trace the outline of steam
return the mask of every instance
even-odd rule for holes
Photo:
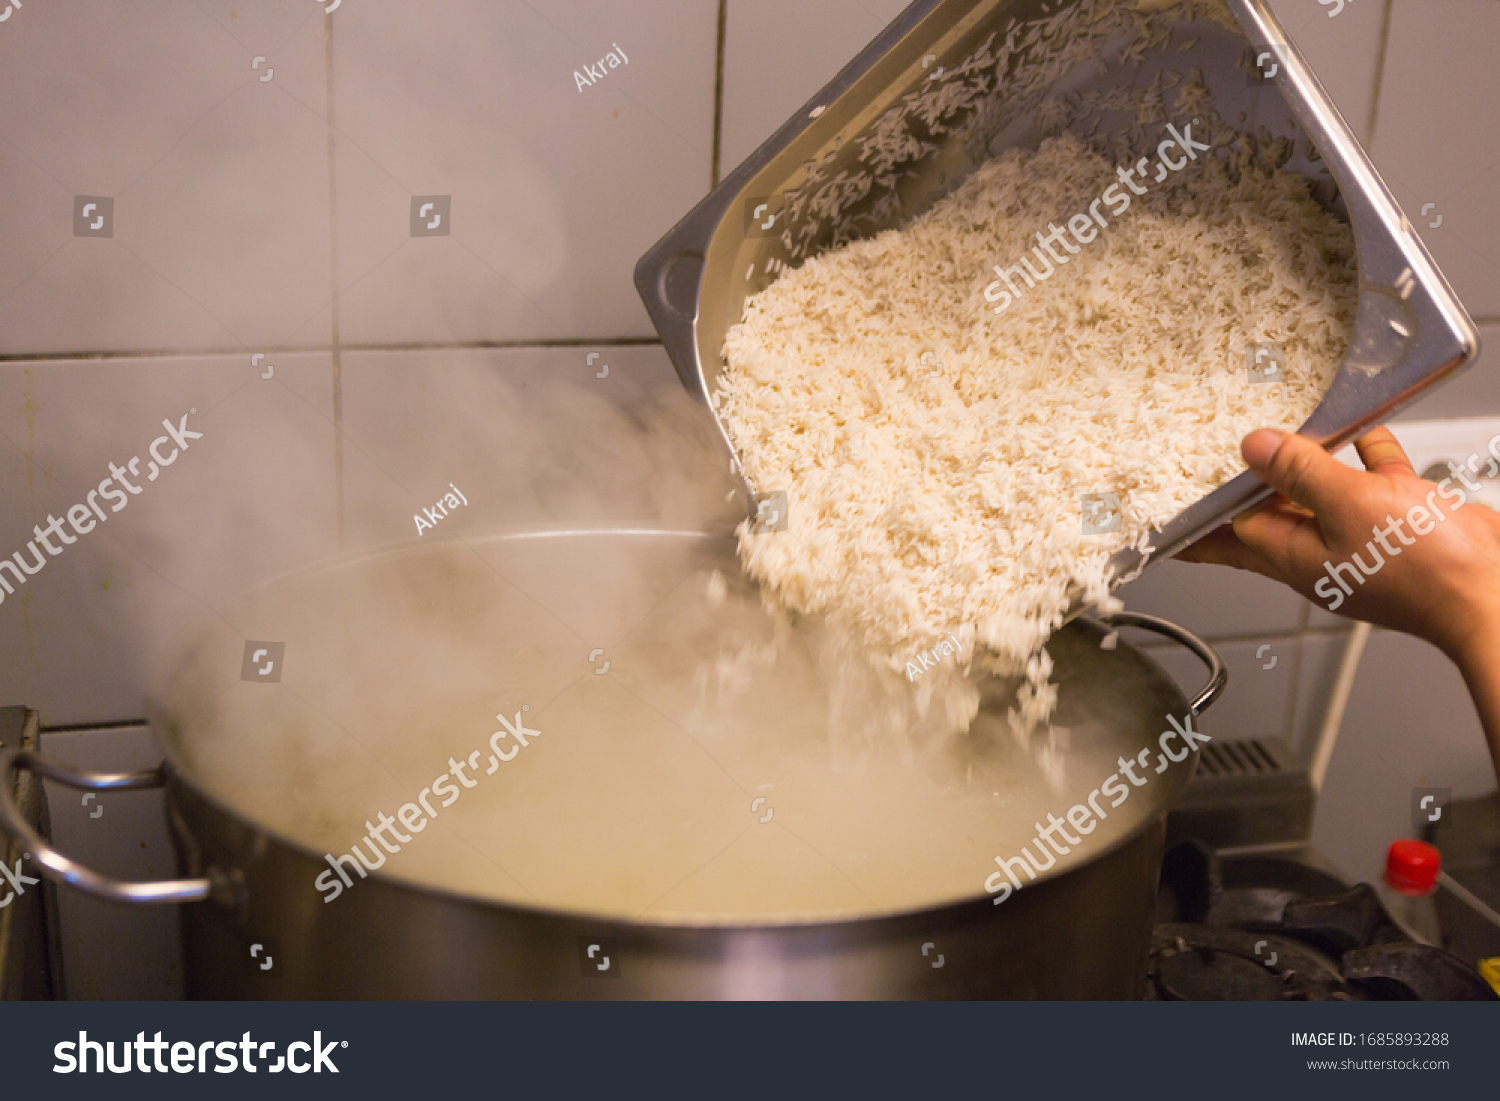
[[[348,853],[379,815],[394,816],[476,750],[518,712],[539,733],[530,749],[438,816],[381,873],[491,897],[595,909],[864,908],[881,895],[871,884],[892,867],[904,877],[883,887],[893,905],[910,889],[955,897],[971,892],[978,851],[927,852],[932,832],[907,837],[902,822],[939,822],[961,800],[977,841],[1012,776],[1041,775],[1021,747],[997,748],[999,726],[952,740],[953,718],[922,698],[955,669],[934,669],[917,686],[875,668],[826,625],[769,608],[738,562],[734,525],[744,516],[713,443],[711,423],[669,376],[627,394],[600,395],[586,380],[509,379],[485,366],[460,371],[449,362],[430,367],[445,387],[406,415],[399,441],[349,441],[351,541],[390,530],[394,537],[323,555],[218,604],[163,642],[151,716],[185,775],[236,811],[318,853]],[[753,826],[743,843],[806,846],[817,872],[747,898],[735,889],[693,885],[695,872]],[[201,511],[179,536],[185,546],[213,546],[246,568],[276,522],[289,482],[280,479],[224,509],[222,531],[206,531]],[[434,487],[457,484],[471,502],[417,537],[410,512],[429,493],[385,496],[375,471],[394,453],[410,456]],[[326,422],[285,420],[276,446],[310,463],[327,451]],[[246,639],[286,644],[278,682],[244,679]],[[512,532],[652,527],[710,535],[509,537]],[[349,403],[402,404],[400,395],[356,376]],[[903,858],[887,866],[868,845],[872,835]],[[217,436],[210,417],[195,452]]]

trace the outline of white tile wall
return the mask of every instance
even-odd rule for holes
[[[427,8],[418,19],[408,4],[374,1],[335,14],[333,28],[337,146],[339,279],[344,342],[358,344],[654,336],[630,279],[635,260],[707,191],[711,175],[717,7],[707,0],[667,5],[576,0],[558,4],[452,2]],[[452,195],[451,236],[411,237],[412,195]],[[619,46],[625,60],[582,89],[574,76]]]
[[[1295,711],[1289,735],[1289,740],[1303,761],[1310,761],[1326,714],[1339,668],[1349,640],[1351,624],[1345,619],[1343,629],[1309,633],[1302,637]]]
[[[257,580],[338,551],[340,504],[347,547],[414,537],[413,513],[454,481],[473,503],[455,527],[555,518],[673,518],[694,508],[672,465],[698,462],[694,431],[680,424],[648,445],[637,430],[680,393],[660,346],[616,343],[654,335],[629,279],[636,258],[707,191],[718,122],[721,174],[729,172],[901,11],[902,0],[727,0],[722,60],[716,2],[459,0],[423,8],[364,0],[325,16],[311,0],[131,0],[37,1],[0,26],[0,455],[0,553],[9,553],[152,439],[162,418],[198,406],[205,438],[123,512],[69,548],[0,607],[0,700],[39,706],[50,724],[122,720],[142,713],[147,651]],[[1491,58],[1500,35],[1500,5],[1483,0],[1352,0],[1334,17],[1316,0],[1272,2],[1481,326],[1491,350],[1469,374],[1422,401],[1411,417],[1500,412],[1500,220],[1492,199],[1500,166],[1500,78]],[[1417,781],[1479,789],[1493,781],[1458,677],[1430,647],[1377,633],[1325,789],[1315,837],[1355,874],[1369,876],[1406,818],[1406,792]],[[1123,593],[1129,607],[1164,615],[1216,640],[1231,668],[1231,690],[1204,722],[1216,738],[1288,735],[1305,750],[1316,730],[1345,636],[1287,591],[1246,573],[1165,562]],[[72,933],[79,994],[172,989],[172,980],[129,978]],[[451,194],[451,236],[411,237],[411,198]],[[74,236],[74,195],[114,198],[113,238]],[[96,765],[122,749],[104,735],[48,735],[47,748]],[[629,60],[580,92],[573,74],[617,46]],[[1154,650],[1189,692],[1202,681],[1194,659],[1169,647]],[[497,431],[498,412],[520,413],[524,430]],[[78,844],[91,823],[58,821]],[[667,476],[640,477],[648,452]],[[720,70],[723,114],[712,114]],[[524,489],[542,469],[544,492]]]
[[[907,6],[899,0],[827,0],[814,4],[785,0],[728,0],[724,60],[724,106],[721,154],[722,175],[728,173],[764,141],[859,52]]]
[[[1116,591],[1128,610],[1162,616],[1208,639],[1296,632],[1302,625],[1303,601],[1294,591],[1254,573],[1215,566],[1167,560],[1154,564],[1136,580]]]
[[[1409,798],[1414,787],[1449,787],[1457,799],[1493,792],[1497,782],[1473,704],[1456,669],[1433,646],[1398,634],[1377,630],[1367,646],[1316,811],[1312,841],[1346,872],[1362,880],[1379,877],[1389,841],[1413,835]]]
[[[1368,141],[1368,125],[1373,98],[1381,30],[1384,12],[1379,0],[1344,4],[1341,9],[1312,0],[1270,0],[1270,6],[1290,38],[1307,59],[1352,131],[1363,143]]]
[[[237,348],[282,344],[328,301],[328,187],[320,20],[299,9],[281,19],[266,15],[250,49],[207,10],[150,0],[140,4],[97,2],[25,8],[4,25],[0,43],[0,130],[8,209],[0,224],[0,253],[7,257],[0,296],[0,352]],[[74,236],[73,196],[102,195],[113,199],[113,238]],[[252,70],[254,55],[265,55],[271,63]]]
[[[141,493],[62,551],[0,605],[0,638],[10,659],[0,664],[0,696],[37,708],[48,725],[106,721],[143,715],[146,663],[154,649],[249,585],[336,549],[331,382],[326,354],[275,355],[254,369],[248,356],[0,363],[0,447],[6,455],[0,470],[0,555],[18,552],[50,515],[61,517],[110,474],[109,463],[127,465],[137,456]],[[187,413],[187,429],[204,433],[151,482],[149,445]]]
[[[1462,374],[1431,391],[1409,409],[1397,417],[1396,421],[1425,420],[1439,418],[1458,418],[1500,414],[1500,324],[1479,324],[1481,347],[1480,358]]]
[[[562,348],[345,353],[344,359],[348,545],[427,537],[413,517],[455,485],[470,501],[433,529],[434,536],[496,525],[554,520],[569,521],[639,520],[688,521],[720,506],[731,487],[726,475],[702,488],[703,464],[719,465],[718,454],[701,446],[700,424],[661,346],[595,346]]]
[[[1300,641],[1293,636],[1212,644],[1227,668],[1229,680],[1224,694],[1204,712],[1201,729],[1213,739],[1228,741],[1285,737],[1288,727],[1296,682]],[[1177,683],[1189,700],[1208,682],[1204,664],[1182,646],[1150,646],[1149,653]]]
[[[1477,317],[1500,320],[1500,214],[1494,201],[1500,172],[1500,73],[1493,53],[1500,40],[1500,6],[1490,0],[1394,0],[1372,157],[1416,229],[1471,313]]]

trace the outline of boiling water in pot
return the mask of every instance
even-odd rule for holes
[[[1097,627],[1075,623],[1053,641],[1062,698],[1054,726],[1020,742],[1002,720],[1015,686],[996,683],[969,733],[935,742],[912,736],[899,751],[830,737],[830,714],[860,706],[862,686],[822,674],[813,632],[795,628],[774,648],[775,625],[736,577],[731,542],[694,533],[541,534],[431,543],[291,576],[250,594],[212,633],[188,656],[162,700],[171,756],[188,778],[235,811],[321,856],[359,853],[384,876],[506,903],[650,920],[808,920],[898,911],[981,895],[997,855],[1011,856],[1035,835],[1035,823],[1077,805],[1184,710],[1180,695],[1149,661],[1127,647],[1102,652]],[[1155,815],[1188,778],[1183,764],[1136,794],[1047,875],[1100,855]],[[244,638],[285,640],[284,676],[276,685],[237,680]],[[362,890],[352,857],[343,863],[348,888],[332,870],[318,884],[324,899]]]

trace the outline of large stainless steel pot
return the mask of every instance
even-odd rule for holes
[[[80,775],[10,749],[0,759],[0,779],[22,766],[85,789],[163,783],[183,879],[159,884],[118,884],[57,854],[6,805],[0,812],[46,874],[109,898],[182,902],[189,994],[207,998],[1138,997],[1167,810],[1187,785],[1197,753],[1173,764],[1157,753],[1161,734],[1218,695],[1225,675],[1213,652],[1178,627],[1134,617],[1192,647],[1210,668],[1209,686],[1191,703],[1148,657],[1126,643],[1102,650],[1103,627],[1074,621],[1051,641],[1061,698],[1053,730],[1019,740],[1000,721],[1007,686],[997,685],[969,734],[933,747],[829,745],[825,687],[795,630],[774,662],[762,646],[774,629],[734,567],[733,540],[699,533],[645,530],[506,532],[479,539],[425,540],[289,575],[250,593],[193,645],[152,716],[169,756],[163,771],[110,777]],[[1017,855],[1049,812],[1064,816],[1113,774],[1122,757],[1162,765],[1080,844],[999,906],[985,891],[997,858]],[[334,892],[328,854],[346,854],[378,813],[394,814],[409,832],[377,869]],[[285,643],[278,680],[262,674],[269,642]],[[436,812],[416,831],[417,803]]]

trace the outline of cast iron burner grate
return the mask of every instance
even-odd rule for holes
[[[1391,921],[1369,884],[1349,886],[1328,873],[1291,858],[1262,855],[1223,856],[1200,842],[1188,841],[1171,848],[1164,859],[1148,967],[1147,1000],[1363,1001],[1368,1000],[1498,1000],[1481,976],[1448,952],[1410,941]]]

